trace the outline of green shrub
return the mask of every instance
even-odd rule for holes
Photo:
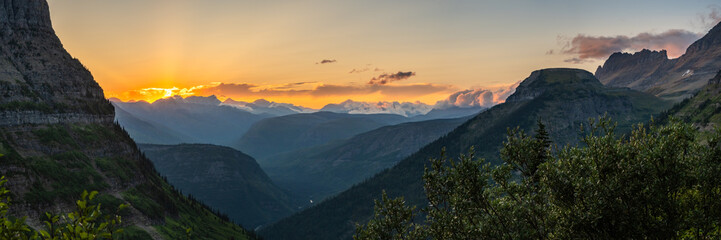
[[[384,195],[382,200],[376,202],[375,216],[365,225],[357,227],[355,239],[680,239],[721,239],[721,182],[721,133],[717,132],[707,140],[700,141],[699,133],[690,125],[672,121],[668,126],[639,126],[628,136],[616,137],[614,124],[604,119],[588,126],[588,135],[583,138],[583,146],[569,146],[553,151],[541,123],[535,138],[517,129],[510,131],[501,151],[502,164],[493,168],[483,160],[475,159],[473,152],[455,161],[442,158],[432,159],[424,174],[425,188],[428,206],[419,211],[405,205],[402,198],[392,199]]]
[[[116,215],[106,215],[102,214],[101,207],[92,203],[99,192],[83,192],[80,199],[76,203],[76,210],[70,213],[61,215],[54,215],[46,212],[45,229],[37,231],[29,228],[25,223],[26,217],[14,219],[13,217],[7,215],[10,199],[7,195],[10,193],[3,185],[7,182],[3,176],[0,180],[0,239],[23,239],[44,240],[97,239],[116,239],[124,230],[118,227],[121,223],[121,217]],[[122,209],[127,206],[120,204],[117,209]]]

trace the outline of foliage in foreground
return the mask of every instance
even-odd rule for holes
[[[118,239],[123,230],[117,227],[121,224],[121,218],[117,215],[102,215],[100,204],[94,205],[89,203],[97,196],[98,192],[94,191],[90,193],[84,191],[80,199],[76,201],[76,205],[77,209],[73,212],[60,216],[46,213],[45,230],[34,230],[29,228],[25,223],[25,217],[21,218],[13,218],[7,215],[10,203],[9,192],[3,185],[7,182],[3,176],[0,180],[0,239],[13,239],[24,240],[28,239],[37,240],[71,240],[80,239],[84,240],[105,239]],[[127,206],[120,204],[119,211]]]
[[[617,137],[614,132],[615,126],[609,120],[603,119],[590,124],[588,133],[583,139],[583,147],[568,146],[554,152],[544,127],[541,123],[534,137],[516,129],[511,131],[500,153],[504,163],[493,168],[482,160],[475,159],[473,152],[455,161],[444,158],[432,159],[424,174],[425,188],[428,206],[419,210],[405,205],[403,198],[390,199],[384,192],[382,201],[376,201],[375,216],[365,225],[357,227],[354,239],[613,239],[718,239],[721,235],[721,183],[721,135],[718,130],[710,139],[698,142],[698,133],[691,125],[673,122],[665,126],[638,126],[629,136]]]

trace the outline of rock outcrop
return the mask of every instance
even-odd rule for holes
[[[716,75],[715,77],[710,80],[709,81],[709,85],[716,84],[721,84],[721,71],[719,71]]]
[[[615,53],[611,55],[603,66],[599,66],[596,72],[596,77],[601,80],[604,84],[611,86],[628,87],[637,90],[645,90],[649,84],[655,83],[651,80],[661,78],[675,62],[675,60],[668,59],[667,54],[665,50],[659,51],[652,51],[646,49],[632,54],[628,53]]]
[[[530,76],[521,82],[512,95],[507,98],[506,102],[515,102],[533,99],[550,89],[558,88],[561,84],[565,88],[599,88],[603,86],[591,73],[583,70],[562,68],[553,68],[551,69],[543,69],[532,72]]]
[[[685,54],[675,59],[668,59],[665,51],[655,51],[643,50],[634,54],[622,53],[613,53],[605,63],[596,70],[596,77],[606,85],[617,87],[628,87],[633,89],[647,92],[663,98],[678,101],[690,97],[706,85],[708,79],[712,78],[721,66],[721,23],[713,28],[703,37],[688,47]]]
[[[73,58],[64,48],[58,37],[54,33],[50,19],[48,5],[45,0],[0,0],[0,111],[11,112],[39,111],[51,114],[58,113],[78,113],[104,115],[113,115],[113,107],[104,97],[103,91],[91,74],[78,60]]]

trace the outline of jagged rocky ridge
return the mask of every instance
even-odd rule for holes
[[[657,51],[643,50],[634,54],[624,53],[613,53],[604,64],[597,69],[595,75],[604,84],[616,87],[627,87],[637,90],[647,92],[666,99],[680,101],[691,96],[706,85],[708,79],[712,78],[721,66],[721,23],[714,27],[703,37],[688,47],[685,54],[675,59],[668,59],[666,51]]]

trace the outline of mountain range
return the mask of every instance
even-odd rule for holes
[[[515,92],[505,102],[483,112],[461,125],[445,136],[427,145],[392,167],[326,201],[283,220],[260,231],[261,235],[268,239],[348,239],[354,233],[355,223],[367,221],[373,213],[373,200],[380,198],[381,190],[385,190],[391,197],[403,196],[407,203],[420,206],[424,204],[422,177],[424,167],[430,158],[438,158],[445,147],[446,156],[454,159],[474,146],[476,155],[487,159],[492,163],[498,163],[498,152],[509,128],[519,127],[527,132],[531,132],[539,120],[546,124],[552,140],[560,146],[578,143],[579,127],[589,119],[605,115],[619,122],[619,129],[629,129],[633,123],[648,121],[654,115],[666,109],[670,104],[652,95],[623,88],[606,87],[590,73],[583,70],[571,69],[545,69],[534,72],[518,86]]]
[[[624,53],[613,53],[596,71],[595,75],[604,84],[617,87],[628,87],[633,89],[650,93],[665,99],[669,99],[677,102],[690,97],[706,85],[708,79],[712,78],[721,67],[721,24],[714,27],[704,36],[689,46],[683,55],[675,59],[668,59],[666,50],[658,51],[643,50],[634,54]]]
[[[215,96],[205,97],[199,97],[193,96],[184,98],[178,96],[158,100],[151,104],[143,101],[135,102],[121,102],[116,100],[112,101],[116,109],[116,119],[129,133],[134,140],[140,143],[166,144],[189,143],[203,143],[227,146],[231,145],[245,133],[254,122],[273,116],[266,114],[260,115],[251,113],[231,106],[223,105]],[[154,131],[158,134],[147,134]],[[166,143],[165,139],[172,140]]]
[[[431,142],[446,134],[471,117],[453,119],[442,119],[405,123],[383,127],[359,134],[345,140],[335,141],[326,144],[304,148],[278,155],[272,156],[261,162],[263,168],[280,186],[293,192],[307,202],[318,202],[370,177],[379,172],[394,165],[399,161]]]
[[[516,86],[496,91],[466,90],[455,93],[432,107],[421,103],[364,103],[349,101],[329,105],[319,111],[290,104],[257,100],[253,102],[221,101],[216,97],[169,97],[151,103],[108,100],[88,69],[66,51],[53,29],[46,0],[0,0],[0,97],[0,174],[7,178],[13,202],[9,212],[11,216],[28,216],[26,222],[30,228],[42,229],[45,212],[69,212],[83,191],[99,191],[96,200],[107,213],[120,204],[129,204],[127,210],[121,211],[125,233],[119,239],[187,239],[187,228],[196,239],[256,239],[255,233],[242,227],[256,228],[265,239],[350,239],[357,223],[367,222],[373,215],[373,200],[379,199],[383,190],[391,197],[403,197],[408,205],[426,206],[422,177],[429,159],[444,156],[455,159],[471,150],[491,164],[499,164],[499,153],[509,129],[518,128],[530,134],[542,122],[555,146],[579,144],[579,138],[590,118],[605,116],[618,123],[616,132],[627,133],[633,124],[678,118],[703,130],[719,127],[721,118],[721,23],[690,46],[682,57],[670,60],[664,51],[645,50],[632,54],[615,52],[594,74],[580,69],[553,68],[534,71]]]
[[[281,116],[299,113],[308,113],[315,112],[316,110],[300,106],[296,106],[292,104],[286,103],[282,103],[270,102],[264,99],[259,99],[252,102],[235,101],[235,100],[228,98],[220,104],[225,105],[236,107],[254,114],[262,115]]]
[[[282,122],[284,118],[292,118],[303,119],[313,114],[324,115],[316,110],[285,103],[270,102],[262,99],[249,103],[228,99],[221,101],[215,96],[202,97],[198,96],[185,97],[175,96],[158,100],[152,103],[141,101],[124,102],[114,98],[110,99],[115,109],[115,119],[130,135],[137,142],[155,144],[203,143],[235,147],[244,142],[243,137],[256,123],[262,120],[272,118],[280,118],[276,120],[266,120],[271,122],[278,121]],[[434,119],[455,118],[469,116],[480,112],[485,107],[473,106],[468,107],[448,106],[440,108],[433,108],[421,103],[377,103],[392,106],[384,109],[380,105],[361,102],[354,102],[350,100],[338,105],[330,104],[322,108],[320,112],[330,112],[348,115],[398,115],[408,119],[403,121],[421,121]],[[357,121],[346,123],[350,125],[357,124],[358,119],[354,117],[347,117],[343,120]],[[340,134],[344,137],[349,137],[356,134]],[[362,109],[357,106],[374,106]],[[378,127],[388,125],[383,123],[374,126]],[[299,115],[295,117],[285,117],[290,115]],[[402,121],[393,121],[389,123],[398,123]],[[249,151],[253,156],[262,157],[254,155],[253,151]],[[266,126],[262,122],[259,126]],[[427,106],[427,109],[418,106]],[[237,148],[241,150],[249,150],[242,148]],[[351,133],[359,133],[355,130]]]
[[[326,112],[316,112],[318,113],[296,114],[264,119],[254,124],[233,147],[261,159],[277,154],[312,146],[324,144],[330,141],[348,138],[358,134],[384,126],[391,125],[408,121],[406,117],[393,114],[353,114]]]

